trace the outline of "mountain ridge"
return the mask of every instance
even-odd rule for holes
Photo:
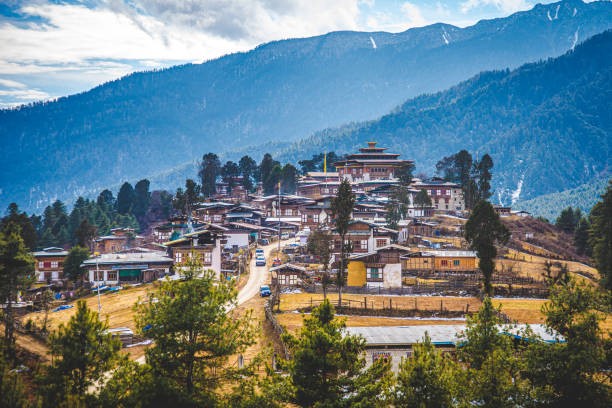
[[[100,190],[119,181],[149,177],[198,158],[209,150],[234,158],[231,153],[255,142],[289,141],[298,140],[327,127],[379,117],[412,96],[444,89],[483,70],[510,67],[561,53],[570,48],[577,30],[585,37],[612,27],[612,4],[598,2],[586,4],[567,1],[534,8],[502,19],[486,20],[462,29],[450,25],[438,24],[394,34],[382,33],[337,32],[311,38],[271,42],[244,53],[236,53],[201,64],[187,64],[163,70],[132,74],[82,93],[47,103],[0,111],[0,139],[5,146],[0,153],[3,170],[0,175],[0,207],[14,200],[29,210],[42,209],[53,197],[68,200],[83,192]],[[546,13],[555,13],[557,20],[549,21]],[[255,157],[263,153],[256,149],[251,153]]]

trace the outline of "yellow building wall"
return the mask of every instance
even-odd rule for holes
[[[347,286],[364,286],[366,283],[366,267],[364,262],[358,261],[351,261],[348,263],[348,267]]]
[[[476,259],[474,258],[460,257],[456,258],[450,257],[435,257],[435,270],[471,270],[476,268]],[[459,261],[459,265],[455,266],[454,263],[455,259]],[[441,264],[444,261],[446,261],[446,265]]]

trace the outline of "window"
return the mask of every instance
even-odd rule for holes
[[[112,281],[117,281],[117,271],[109,271],[107,274],[107,280]]]
[[[436,194],[439,195],[441,195],[441,190],[437,190]]]
[[[453,260],[453,266],[460,266],[460,260]]]
[[[290,216],[294,214],[293,213],[292,209],[285,209],[285,214],[286,216]]]
[[[203,262],[206,264],[208,264],[212,263],[212,253],[210,252],[205,252],[203,255]]]
[[[382,279],[382,271],[380,268],[374,267],[372,268],[367,268],[367,279],[378,280],[378,279]]]
[[[38,263],[38,268],[40,269],[44,268],[44,262],[40,261]]]
[[[301,216],[301,219],[302,223],[306,223],[308,221],[308,217],[307,214],[303,213]]]
[[[376,247],[379,248],[383,247],[387,245],[387,240],[385,239],[376,239]]]
[[[58,261],[52,261],[51,263],[51,267],[54,268],[58,268]]]
[[[374,352],[372,355],[372,362],[374,363],[380,359],[384,359],[390,361],[391,359],[391,353],[389,352]]]
[[[49,262],[44,262],[43,265],[44,268],[49,268],[51,267],[51,263]]]
[[[318,223],[319,221],[319,214],[314,214],[313,217],[313,222]]]
[[[360,248],[363,250],[367,250],[368,248],[368,244],[367,240],[361,240],[360,243]]]
[[[104,271],[93,271],[93,276],[94,281],[102,281],[104,278]]]
[[[441,260],[441,266],[446,267],[448,266],[448,260]]]
[[[182,259],[183,255],[181,252],[176,252],[175,255],[175,263],[179,264],[182,263]]]

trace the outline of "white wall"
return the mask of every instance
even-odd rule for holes
[[[399,263],[397,264],[386,264],[383,270],[383,288],[401,288],[402,283],[401,278],[401,264]]]

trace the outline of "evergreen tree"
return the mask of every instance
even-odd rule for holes
[[[550,344],[539,342],[533,342],[528,349],[526,375],[536,387],[536,398],[540,406],[577,407],[608,407],[610,403],[610,385],[604,374],[610,370],[610,353],[612,342],[599,325],[605,315],[599,311],[607,311],[609,307],[609,293],[603,298],[587,283],[572,279],[567,282],[559,282],[550,288],[550,302],[544,305],[542,310],[546,317],[546,325],[562,337],[563,341]]]
[[[134,190],[132,186],[129,182],[125,182],[121,187],[117,196],[116,204],[117,212],[122,215],[130,214],[133,210],[134,206],[135,194]]]
[[[90,224],[87,219],[83,219],[76,231],[74,232],[74,236],[76,245],[83,247],[90,247],[90,244],[95,237],[97,232],[96,226]]]
[[[427,192],[425,189],[421,189],[415,196],[414,201],[414,205],[421,209],[423,211],[425,210],[424,209],[432,206],[432,201]]]
[[[323,274],[321,280],[324,298],[327,298],[327,288],[330,282],[328,270],[331,257],[331,247],[333,244],[333,240],[331,235],[328,231],[317,229],[308,236],[307,247],[309,253],[318,256],[323,267]]]
[[[389,200],[385,207],[387,211],[385,218],[388,226],[393,229],[397,229],[399,221],[407,218],[410,201],[408,189],[405,185],[401,185],[395,188],[389,198]]]
[[[216,402],[218,389],[237,374],[237,369],[227,364],[228,357],[239,353],[253,343],[254,329],[251,319],[251,313],[238,314],[231,306],[236,304],[236,291],[233,283],[225,280],[217,281],[213,271],[203,269],[194,256],[184,269],[185,281],[163,281],[159,290],[149,295],[149,302],[136,305],[136,321],[139,328],[149,327],[145,334],[154,340],[154,345],[146,351],[147,363],[151,365],[154,376],[163,380],[170,395],[175,395],[187,405],[210,406]]]
[[[477,184],[478,186],[478,200],[488,200],[492,194],[490,190],[492,185],[490,184],[492,177],[491,171],[490,171],[493,166],[493,162],[491,157],[486,153],[477,164],[478,180]]]
[[[63,273],[65,278],[71,280],[75,285],[80,281],[83,275],[84,271],[81,265],[84,261],[88,259],[90,255],[89,251],[86,247],[78,246],[74,246],[70,251],[64,262]]]
[[[221,163],[217,155],[213,153],[208,153],[204,155],[200,164],[199,176],[201,181],[201,192],[206,197],[212,197],[216,192],[216,184],[217,178],[220,174],[221,170]]]
[[[469,244],[470,248],[476,252],[479,259],[479,268],[483,274],[484,288],[484,293],[489,296],[492,296],[493,291],[491,280],[495,267],[494,259],[497,254],[496,245],[502,245],[507,243],[510,237],[508,229],[503,225],[493,207],[488,201],[480,201],[475,206],[465,226],[465,237]]]
[[[292,164],[288,163],[282,168],[281,181],[280,179],[281,184],[282,192],[286,194],[295,194],[297,189],[298,174],[297,170]]]
[[[257,171],[257,164],[254,159],[247,155],[244,155],[240,160],[238,165],[239,167],[240,173],[242,176],[242,184],[246,191],[253,191],[253,181],[255,178]]]
[[[194,180],[190,179],[186,179],[185,184],[185,194],[184,201],[185,199],[186,209],[187,213],[194,209],[195,205],[200,201],[201,186],[197,184]]]
[[[140,224],[141,230],[145,230],[147,227],[145,217],[148,211],[150,204],[151,198],[151,194],[149,190],[150,184],[149,180],[143,179],[138,181],[134,187],[134,199],[132,212]]]
[[[240,170],[238,164],[232,161],[227,161],[223,166],[221,170],[221,174],[224,182],[228,184],[228,191],[230,194],[235,186],[235,178],[240,175]]]
[[[591,256],[592,252],[589,243],[589,235],[590,223],[586,217],[582,217],[579,222],[574,232],[574,246],[578,254],[581,255]]]
[[[556,221],[555,225],[560,229],[566,233],[573,234],[577,224],[576,215],[572,207],[571,206],[563,210],[562,210]]]
[[[471,405],[495,408],[524,406],[527,395],[528,384],[521,374],[524,370],[524,360],[520,353],[515,353],[510,336],[500,333],[501,320],[499,316],[499,309],[494,308],[489,297],[485,297],[482,305],[477,315],[468,318],[467,327],[463,336],[463,341],[458,350],[458,355],[461,361],[467,364],[467,374],[460,386],[463,390],[462,397]]]
[[[591,210],[590,217],[591,229],[589,235],[589,243],[593,252],[593,259],[602,279],[602,286],[609,290],[612,290],[612,179],[608,185],[606,192],[602,196],[602,200],[597,203]]]
[[[290,377],[294,390],[294,395],[291,402],[303,407],[313,407],[384,406],[384,399],[390,378],[390,363],[384,359],[379,360],[370,368],[366,370],[363,355],[365,348],[364,338],[345,334],[345,322],[334,317],[334,308],[326,298],[321,305],[313,309],[311,316],[305,317],[303,326],[298,336],[284,334],[283,338],[290,348],[293,358],[287,364]]]
[[[273,159],[269,153],[265,153],[259,166],[260,181],[261,180],[264,191],[264,194],[268,195],[273,194],[278,179],[275,179],[274,170],[275,167],[280,167],[279,163]]]
[[[172,211],[172,202],[173,198],[171,194],[164,190],[156,190],[151,193],[151,201],[147,215],[147,221],[149,225],[155,222],[167,220],[170,216]]]
[[[111,217],[116,205],[116,201],[111,191],[105,188],[99,195],[97,199],[97,203],[100,208],[107,216]]]
[[[7,215],[0,221],[0,229],[3,230],[7,228],[9,224],[13,223],[19,226],[21,230],[21,235],[27,248],[31,250],[35,250],[38,239],[37,232],[31,218],[24,212],[20,212],[17,203],[11,203],[7,209]]]
[[[436,349],[426,331],[423,342],[413,346],[413,356],[403,359],[400,363],[397,378],[397,384],[394,390],[394,401],[396,407],[420,407],[443,408],[453,406],[457,386],[456,383],[461,371],[454,361]]]
[[[402,166],[396,170],[395,175],[396,178],[399,179],[400,185],[407,186],[412,183],[413,176],[413,172],[415,168],[414,163],[410,163]]]
[[[350,183],[347,179],[343,179],[340,184],[337,195],[336,197],[332,198],[331,207],[332,217],[335,223],[335,228],[340,237],[341,243],[340,267],[338,271],[338,276],[337,280],[339,295],[338,305],[342,305],[342,289],[344,285],[345,249],[346,251],[345,239],[351,219],[352,214],[355,202],[355,197]]]
[[[25,244],[21,235],[21,231],[19,225],[11,223],[6,226],[5,230],[0,232],[0,302],[5,304],[2,316],[4,327],[3,351],[8,361],[12,361],[15,357],[15,348],[14,329],[15,325],[13,305],[17,300],[18,292],[27,289],[34,280],[34,259]]]
[[[107,333],[108,324],[99,320],[98,313],[89,310],[83,300],[77,302],[76,312],[70,319],[67,325],[61,324],[56,332],[52,333],[49,338],[50,349],[53,356],[52,363],[42,378],[43,406],[73,405],[70,403],[66,404],[67,395],[75,396],[80,403],[91,405],[95,398],[90,392],[90,387],[99,387],[107,372],[114,367],[118,359],[120,346],[120,342]]]
[[[28,393],[21,378],[21,374],[11,370],[9,365],[5,359],[3,354],[0,352],[0,403],[2,407],[9,408],[26,408],[31,406],[28,399]]]

